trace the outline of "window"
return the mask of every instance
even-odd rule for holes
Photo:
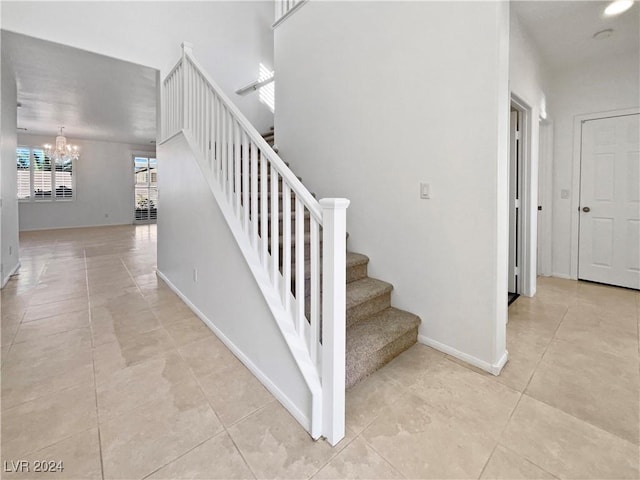
[[[274,83],[273,81],[259,89],[259,98],[262,103],[266,104],[271,111],[274,112],[275,102],[275,94]],[[272,78],[274,76],[274,72],[269,69],[264,65],[260,62],[259,69],[259,76],[257,80],[262,81]]]
[[[74,184],[73,169],[73,160],[63,160],[52,163],[42,148],[17,147],[17,196],[19,200],[28,201],[64,201],[73,199]]]
[[[135,199],[135,222],[154,222],[157,218],[158,193],[157,188],[157,162],[155,158],[149,157],[134,156]]]

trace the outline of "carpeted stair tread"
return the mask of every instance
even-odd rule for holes
[[[362,379],[393,359],[416,342],[417,336],[417,330],[421,319],[414,314],[390,307],[347,328],[346,335],[346,379],[347,387],[352,386]]]

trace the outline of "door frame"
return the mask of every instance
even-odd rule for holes
[[[539,118],[539,144],[538,167],[538,205],[542,206],[542,211],[539,212],[537,226],[538,233],[537,238],[537,275],[546,276],[552,276],[552,224],[553,202],[553,150],[554,146],[553,139],[553,131],[554,125],[552,120]]]
[[[519,295],[522,291],[522,235],[523,211],[522,198],[523,162],[525,127],[524,112],[511,103],[510,108],[510,126],[509,133],[510,143],[508,175],[509,179],[509,241],[508,286],[513,282],[513,288],[509,288],[507,292]],[[515,112],[515,132],[519,133],[520,137],[514,135],[513,125]],[[511,189],[512,183],[515,188],[515,192]],[[515,146],[511,143],[515,139]],[[519,199],[519,205],[515,204]],[[512,255],[514,264],[512,265]]]
[[[510,106],[518,110],[521,114],[522,125],[521,130],[521,149],[522,153],[520,183],[521,187],[520,204],[521,219],[520,224],[520,268],[518,281],[520,289],[519,294],[530,297],[534,296],[536,289],[536,274],[537,230],[537,179],[538,173],[536,164],[534,172],[532,162],[532,139],[533,135],[532,110],[531,106],[520,97],[511,92],[510,99]],[[535,210],[535,218],[533,213]]]
[[[573,143],[572,180],[571,217],[570,260],[570,279],[578,280],[579,242],[579,211],[581,180],[582,152],[582,127],[585,122],[591,120],[595,120],[628,115],[640,114],[640,107],[633,107],[635,108],[622,109],[578,115],[574,116]]]

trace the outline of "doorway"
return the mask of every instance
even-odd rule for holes
[[[522,187],[524,128],[524,111],[512,103],[510,113],[510,129],[509,182],[509,248],[508,271],[508,305],[517,299],[521,292],[522,278],[521,270],[522,266]]]
[[[581,138],[579,216],[578,259],[578,279],[636,289],[640,288],[640,114],[623,115],[589,119],[582,121]]]
[[[154,223],[157,219],[158,195],[157,180],[157,161],[155,157],[135,155],[133,158],[134,162],[134,224]]]

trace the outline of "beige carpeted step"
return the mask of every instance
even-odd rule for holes
[[[368,277],[346,284],[346,322],[348,327],[365,318],[375,314],[382,310],[387,309],[390,305],[390,297],[393,286],[386,282]]]
[[[410,313],[390,307],[348,328],[346,334],[346,384],[347,388],[351,387],[368,375],[379,369],[398,355],[416,343],[420,318]]]

